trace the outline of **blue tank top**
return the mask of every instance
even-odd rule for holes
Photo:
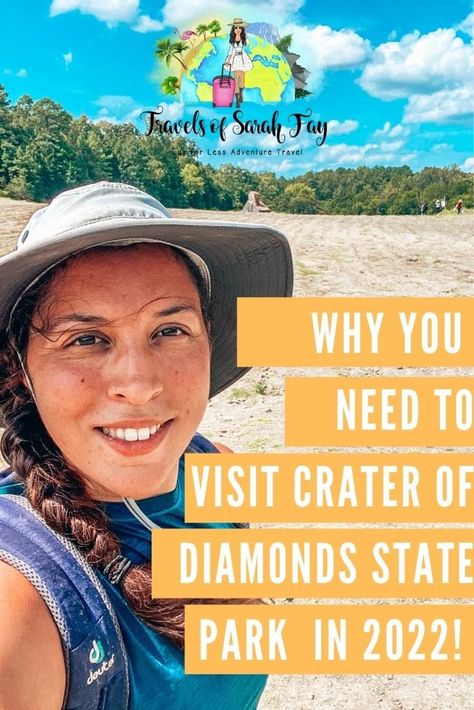
[[[183,654],[171,642],[148,627],[126,605],[119,590],[107,580],[104,575],[100,575],[110,597],[119,621],[129,658],[131,710],[157,710],[170,707],[174,710],[191,710],[203,707],[207,710],[249,710],[256,708],[266,682],[266,675],[184,675]],[[135,517],[123,503],[106,503],[106,511],[110,518],[110,528],[119,538],[123,554],[135,563],[148,562],[151,558],[151,534]],[[177,485],[174,491],[155,497],[139,501],[139,507],[148,518],[161,527],[192,527],[231,528],[233,524],[195,524],[187,525],[184,521],[184,458],[180,460]]]
[[[184,675],[183,653],[167,639],[150,628],[129,609],[119,589],[110,583],[104,575],[99,573],[101,581],[106,589],[120,625],[129,663],[130,698],[129,710],[161,710],[166,707],[175,710],[199,710],[203,707],[207,710],[255,710],[265,686],[267,675]],[[122,502],[103,504],[110,519],[109,525],[120,541],[122,553],[135,563],[149,562],[151,558],[151,533]],[[231,528],[232,524],[216,523],[187,525],[184,521],[184,457],[180,461],[177,485],[174,491],[155,497],[139,501],[140,510],[153,522],[162,527],[194,527]],[[2,493],[22,493],[23,487],[13,475],[3,481]]]

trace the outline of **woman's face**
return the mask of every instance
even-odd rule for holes
[[[241,35],[241,27],[234,26],[234,30],[237,42],[238,40],[239,42]]]
[[[87,252],[74,258],[54,276],[32,323],[40,328],[46,322],[46,332],[31,334],[27,351],[26,364],[41,417],[51,437],[66,458],[83,476],[93,497],[102,500],[116,500],[122,497],[144,498],[174,490],[179,458],[194,434],[206,408],[210,383],[210,347],[207,329],[202,317],[198,290],[186,266],[169,250],[153,244],[103,252]]]

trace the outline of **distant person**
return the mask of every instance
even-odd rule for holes
[[[435,210],[436,214],[439,214],[442,210],[442,204],[440,199],[436,199],[435,204]]]
[[[426,215],[428,212],[428,204],[427,202],[423,202],[420,209],[421,215]]]
[[[462,199],[459,199],[456,204],[455,207],[455,209],[458,215],[462,213],[464,210],[464,204]]]

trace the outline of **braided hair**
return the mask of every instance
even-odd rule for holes
[[[1,441],[1,453],[24,483],[25,494],[30,503],[52,529],[72,541],[90,564],[101,573],[121,555],[120,541],[109,528],[109,522],[104,507],[89,495],[83,476],[64,457],[44,427],[32,395],[26,384],[18,352],[24,361],[33,320],[53,278],[64,263],[41,278],[25,294],[12,315],[9,333],[0,340],[0,408],[3,414],[5,428]],[[180,648],[184,648],[184,604],[191,603],[253,603],[257,600],[153,599],[151,595],[151,564],[132,564],[120,578],[119,587],[131,610],[149,626],[169,639]],[[208,296],[202,276],[194,263],[181,251],[165,246],[159,247],[169,251],[187,267],[198,289],[204,322],[208,327],[210,320]],[[134,249],[136,245],[124,247],[100,247],[95,250],[105,251],[118,248]]]

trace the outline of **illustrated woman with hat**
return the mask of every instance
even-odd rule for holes
[[[235,80],[235,92],[236,106],[239,107],[243,101],[243,90],[245,87],[245,73],[251,70],[253,65],[251,60],[244,48],[247,43],[245,28],[249,24],[240,18],[234,18],[231,28],[229,38],[229,51],[224,63],[225,67],[232,72]]]
[[[61,708],[156,710],[166,707],[179,710],[199,708],[237,710],[256,708],[265,684],[264,675],[185,675],[183,667],[184,601],[151,598],[151,530],[155,527],[184,527],[183,453],[223,450],[196,433],[209,398],[228,387],[245,372],[236,366],[236,299],[240,296],[282,296],[291,294],[292,266],[287,240],[278,231],[264,226],[174,219],[156,199],[128,185],[103,182],[64,192],[32,216],[12,253],[0,259],[0,409],[3,428],[2,453],[10,467],[0,478],[0,708],[54,710]],[[234,527],[231,523],[203,527]],[[256,600],[227,600],[249,604]]]

